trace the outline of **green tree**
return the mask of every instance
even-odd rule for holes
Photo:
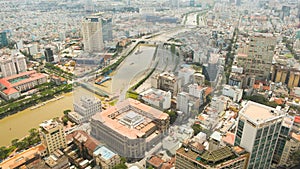
[[[196,135],[202,131],[202,127],[198,124],[193,124],[192,128],[194,131],[194,135]]]
[[[114,167],[112,168],[115,169],[127,169],[128,168],[125,163],[126,163],[126,158],[125,157],[121,157],[121,163],[117,165]]]
[[[170,110],[166,112],[170,117],[170,124],[172,124],[176,121],[177,117],[178,116],[176,112],[172,110]]]
[[[17,147],[18,147],[18,145],[19,139],[14,139],[11,141],[11,145]]]
[[[29,130],[30,136],[30,137],[34,137],[38,136],[38,130],[36,128],[32,128]]]
[[[66,116],[63,116],[62,121],[65,126],[67,125],[69,120],[68,119]]]
[[[63,111],[64,115],[68,115],[69,111],[70,112],[72,111],[68,109],[69,110],[65,110]]]

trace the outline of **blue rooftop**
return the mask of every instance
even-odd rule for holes
[[[104,146],[101,146],[101,147],[97,149],[94,151],[94,155],[102,155],[100,156],[106,160],[110,159],[111,158],[115,155],[116,155],[116,154]]]

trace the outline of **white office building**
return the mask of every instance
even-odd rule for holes
[[[236,132],[235,141],[235,145],[238,145],[242,147],[251,154],[250,159],[248,165],[248,169],[270,168],[274,152],[280,131],[283,119],[285,113],[280,110],[257,103],[250,101],[248,101],[244,106],[239,113],[238,124]]]
[[[167,92],[159,89],[151,88],[145,91],[140,94],[142,100],[151,105],[160,109],[161,109],[165,110],[170,108],[171,106],[171,99],[172,95],[170,91]]]
[[[0,58],[0,66],[2,73],[3,77],[6,77],[21,73],[27,71],[27,66],[25,56],[19,53],[17,53],[10,56],[6,55]]]
[[[202,99],[201,100],[203,103],[203,100],[206,88],[203,87],[197,84],[190,84],[188,87],[189,91],[189,95]]]
[[[102,18],[101,14],[96,14],[84,18],[82,22],[82,32],[83,36],[84,50],[88,52],[101,52],[103,49],[104,48],[102,30]]]
[[[181,80],[182,85],[185,85],[191,82],[193,77],[192,75],[195,73],[195,70],[190,68],[183,68],[179,70],[178,74],[178,78],[182,79]]]
[[[77,115],[73,113],[73,117],[69,117],[72,119],[76,122],[78,123],[82,123],[86,122],[90,120],[92,116],[98,112],[101,112],[102,108],[101,107],[101,102],[98,98],[94,97],[83,97],[85,96],[81,97],[79,101],[74,103],[73,105],[74,107],[74,111],[80,115]],[[80,119],[76,119],[77,116]]]
[[[230,98],[235,102],[239,102],[242,98],[243,94],[243,90],[238,88],[237,86],[224,85],[222,91],[222,93],[225,97],[226,96]]]

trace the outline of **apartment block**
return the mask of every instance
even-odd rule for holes
[[[0,58],[0,66],[2,73],[3,77],[6,77],[18,74],[27,71],[27,67],[26,60],[25,56],[19,53],[17,53],[10,56],[6,55]]]
[[[47,148],[48,154],[52,154],[54,152],[58,149],[62,149],[66,147],[67,146],[66,142],[66,138],[65,133],[63,129],[63,125],[62,124],[57,122],[57,121],[52,120],[48,120],[40,124],[40,126],[39,131],[42,144],[46,146]]]
[[[152,87],[166,91],[170,91],[172,94],[172,96],[176,96],[178,92],[181,88],[181,80],[174,75],[173,73],[165,72],[163,73],[162,73],[153,77],[152,77],[151,81],[151,85]]]
[[[248,75],[255,75],[257,80],[264,80],[272,78],[270,77],[272,62],[274,54],[274,51],[276,43],[276,36],[275,38],[272,34],[264,33],[255,33],[255,34],[249,36],[249,41],[246,42],[246,45],[241,48],[238,49],[237,60],[237,62],[238,66],[243,68],[245,74]]]
[[[171,92],[169,91],[167,92],[159,89],[151,88],[141,93],[140,94],[141,99],[147,103],[153,106],[163,110],[169,109],[171,106]]]
[[[101,104],[101,100],[95,97],[92,97],[82,96],[79,101],[75,101],[73,105],[75,113],[76,114],[70,114],[70,118],[79,124],[79,123],[83,123],[89,121],[93,115],[94,115],[98,112],[101,112],[102,110]],[[77,114],[79,115],[76,115]]]
[[[241,101],[243,94],[243,89],[240,89],[235,86],[225,85],[224,85],[222,90],[222,94],[225,96],[229,97],[230,98],[235,102],[237,102]]]
[[[270,107],[257,103],[250,101],[248,101],[244,107],[240,110],[239,115],[237,129],[236,128],[235,144],[242,147],[251,154],[250,156],[250,160],[248,165],[248,169],[266,168],[270,168],[277,141],[279,136],[282,123],[285,113],[277,109]]]

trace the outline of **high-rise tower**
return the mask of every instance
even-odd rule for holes
[[[255,102],[249,101],[247,103],[239,113],[238,123],[235,140],[235,144],[245,148],[246,151],[250,152],[250,160],[248,164],[248,169],[266,168],[270,168],[271,163],[273,156],[275,148],[279,135],[282,124],[283,118],[286,115],[281,111]]]
[[[84,18],[82,22],[82,30],[84,46],[84,50],[88,52],[100,52],[104,48],[102,30],[102,19],[101,14],[96,14],[98,15],[92,15]]]

